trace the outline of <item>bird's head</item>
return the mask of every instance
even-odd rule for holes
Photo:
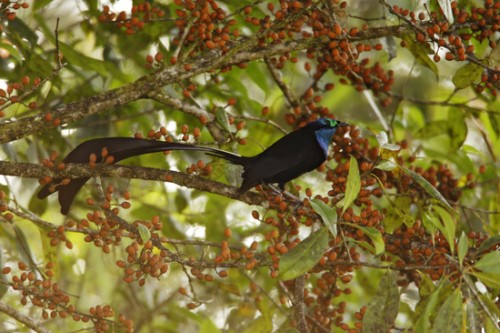
[[[326,156],[330,142],[336,130],[340,126],[348,126],[348,124],[340,121],[328,118],[321,118],[311,123],[311,125],[315,128],[314,132],[318,143],[325,153],[325,157]]]
[[[340,126],[348,126],[348,124],[338,120],[327,118],[321,118],[314,122],[317,123],[319,125],[320,129],[324,128],[328,129],[332,129],[336,128]]]

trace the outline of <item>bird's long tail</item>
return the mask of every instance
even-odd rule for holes
[[[189,144],[122,137],[112,137],[94,139],[81,143],[64,158],[64,163],[89,163],[91,154],[94,154],[96,164],[102,162],[106,156],[113,156],[113,163],[127,158],[140,155],[163,151],[180,150],[200,151],[210,155],[225,159],[234,164],[243,165],[248,158],[218,149],[214,148]],[[38,194],[38,198],[43,199],[57,191],[62,214],[66,215],[74,199],[81,188],[87,182],[89,178],[78,178],[72,180],[68,185],[60,185],[62,179],[54,179],[51,183],[44,185]],[[108,153],[103,154],[104,150]]]

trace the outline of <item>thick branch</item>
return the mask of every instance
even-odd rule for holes
[[[182,81],[202,73],[209,72],[216,69],[273,56],[318,47],[332,40],[326,37],[312,38],[292,40],[279,44],[272,44],[261,48],[254,39],[247,39],[240,43],[233,44],[227,53],[221,56],[217,51],[208,52],[192,60],[189,65],[190,69],[186,70],[185,64],[178,63],[174,66],[164,68],[155,73],[143,77],[122,87],[104,92],[100,94],[79,100],[50,111],[53,119],[60,119],[62,126],[92,115],[116,108],[145,97],[151,92],[169,84]],[[53,127],[53,123],[45,121],[42,113],[34,116],[24,118],[14,121],[0,124],[0,143],[6,143]],[[376,28],[361,32],[357,37],[344,36],[338,39],[363,40],[381,38],[389,35],[396,36],[412,32],[411,28],[402,26]]]
[[[85,164],[67,164],[65,170],[59,171],[50,170],[38,164],[22,163],[16,163],[0,161],[0,174],[8,176],[12,176],[32,178],[41,178],[47,175],[57,178],[78,178],[102,176],[105,177],[116,177],[128,179],[137,179],[159,181],[168,181],[183,186],[220,195],[239,200],[248,204],[260,205],[264,199],[259,194],[252,192],[248,192],[242,195],[238,195],[235,188],[197,175],[189,175],[185,173],[168,170],[164,170],[152,168],[100,164],[92,168]]]
[[[19,312],[5,303],[0,300],[0,311],[20,322],[36,332],[43,333],[50,333],[51,331],[44,327],[34,319],[24,314]]]

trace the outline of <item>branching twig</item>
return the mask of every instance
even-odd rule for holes
[[[13,318],[25,325],[36,332],[41,333],[51,333],[51,331],[43,326],[36,320],[24,314],[19,312],[2,301],[0,301],[0,311]]]

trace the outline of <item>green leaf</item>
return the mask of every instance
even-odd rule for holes
[[[500,274],[500,252],[496,251],[488,253],[481,258],[473,267],[479,270],[480,270],[484,273]]]
[[[455,247],[454,242],[456,230],[456,222],[448,211],[440,207],[434,204],[433,209],[439,216],[441,218],[442,224],[439,222],[438,227],[445,237],[450,247],[452,254],[454,254]]]
[[[75,48],[59,41],[60,50],[67,61],[72,65],[77,66],[84,69],[91,70],[96,72],[100,75],[104,77],[109,76],[109,73],[104,62],[100,60],[93,58],[87,56],[75,50]]]
[[[377,169],[379,169],[385,171],[390,171],[394,170],[397,166],[394,162],[387,160],[382,160],[374,167]]]
[[[33,10],[36,11],[37,11],[42,8],[46,6],[52,2],[51,0],[37,0],[33,2]]]
[[[148,241],[151,237],[151,234],[149,229],[143,224],[139,223],[138,226],[138,230],[141,238],[144,243]]]
[[[398,166],[416,182],[433,198],[437,200],[445,206],[450,212],[454,210],[453,209],[439,191],[433,186],[424,178],[420,175],[409,169],[403,166]]]
[[[437,80],[439,79],[439,74],[438,69],[435,63],[427,54],[432,53],[429,45],[420,43],[415,40],[414,36],[410,35],[404,35],[402,38],[406,43],[408,49],[413,55],[418,63],[430,69],[434,73]]]
[[[347,208],[354,202],[358,195],[361,187],[360,175],[357,161],[352,155],[350,159],[349,173],[347,178],[346,187],[346,191],[344,197],[338,204],[343,207],[342,213],[344,213]]]
[[[449,136],[450,140],[450,152],[456,151],[456,150],[460,149],[466,138],[468,131],[465,121],[463,113],[460,109],[456,108],[451,108],[448,112],[448,128],[447,132]]]
[[[462,89],[467,87],[471,85],[474,81],[479,80],[483,72],[483,68],[475,63],[468,63],[463,66],[459,68],[453,76],[452,81],[457,89]]]
[[[471,272],[471,274],[477,277],[482,283],[491,288],[496,289],[500,289],[500,282],[498,274],[489,273],[475,272]]]
[[[211,319],[207,318],[203,319],[199,325],[199,329],[198,332],[201,333],[215,333],[220,332],[220,331]]]
[[[444,120],[437,120],[439,121],[434,121],[426,124],[415,133],[415,137],[421,139],[426,139],[434,137],[439,135],[443,135],[445,130],[448,128],[448,121]]]
[[[423,298],[420,302],[425,302],[425,306],[419,316],[416,322],[415,327],[415,332],[425,333],[430,332],[431,328],[431,317],[434,313],[436,306],[438,305],[439,297],[443,284],[440,284],[436,289],[432,291],[432,292],[428,298]],[[429,286],[434,285],[430,282]]]
[[[469,244],[468,243],[468,239],[466,234],[464,233],[466,232],[462,232],[458,244],[458,258],[460,267],[462,267],[464,258],[467,253]]]
[[[273,324],[272,320],[273,316],[273,308],[269,300],[263,298],[257,302],[257,307],[259,311],[262,315],[259,316],[252,320],[250,324],[245,328],[244,333],[249,333],[260,332],[265,333],[273,331]]]
[[[312,207],[315,211],[322,219],[324,223],[328,228],[333,237],[337,237],[337,216],[336,209],[326,204],[322,201],[318,199],[315,199],[310,202]]]
[[[367,310],[363,318],[362,324],[364,332],[385,333],[389,331],[393,326],[398,313],[400,300],[398,288],[394,272],[388,270],[381,280],[377,291],[375,295],[367,306]]]
[[[8,52],[9,56],[10,56],[16,60],[16,62],[21,63],[22,63],[23,60],[22,57],[17,48],[15,48],[12,44],[6,43],[0,41],[0,49],[2,49]]]
[[[486,250],[487,250],[493,246],[500,244],[500,235],[496,235],[487,239],[483,242],[481,244],[476,250],[477,255],[478,254],[481,253]]]
[[[396,197],[393,201],[390,197],[386,196],[390,203],[388,207],[383,220],[383,224],[384,228],[387,233],[391,234],[399,227],[404,223],[406,226],[410,227],[414,224],[414,219],[410,213],[410,207],[412,203],[412,198],[408,197]]]
[[[328,233],[325,227],[310,235],[296,246],[286,253],[280,258],[279,267],[280,278],[283,280],[291,280],[304,274],[314,267],[321,258],[328,247]]]
[[[215,114],[216,120],[222,127],[224,129],[228,132],[231,132],[230,127],[229,121],[227,113],[224,108],[220,107],[217,107]]]
[[[464,310],[462,304],[462,296],[458,287],[446,300],[441,307],[438,312],[433,325],[432,333],[455,332],[465,332],[465,327],[463,327],[464,321],[463,322]]]
[[[385,249],[385,243],[384,243],[382,235],[379,230],[373,227],[365,227],[355,224],[349,223],[345,223],[348,225],[359,229],[363,231],[363,232],[372,242],[374,246],[374,254],[377,255],[383,253]]]

